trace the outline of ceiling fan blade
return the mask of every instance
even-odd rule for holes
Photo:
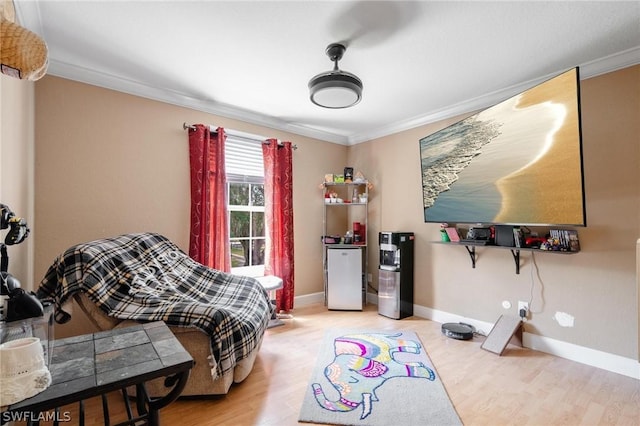
[[[329,29],[334,39],[339,41],[346,46],[372,47],[386,40],[409,25],[412,20],[418,15],[417,10],[420,6],[420,2],[410,1],[404,2],[382,1],[359,1],[351,4],[334,18]]]

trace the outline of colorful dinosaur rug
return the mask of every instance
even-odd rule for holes
[[[298,421],[323,424],[384,426],[395,425],[458,425],[462,424],[421,342],[414,332],[332,330],[327,331],[321,347],[315,369],[309,382]]]

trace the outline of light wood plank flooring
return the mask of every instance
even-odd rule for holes
[[[202,399],[178,400],[160,412],[163,426],[238,425],[284,426],[300,424],[297,419],[308,381],[316,362],[316,356],[326,328],[362,328],[380,330],[412,330],[419,335],[463,423],[469,425],[640,425],[640,381],[631,378],[538,352],[509,345],[502,357],[481,349],[482,337],[467,341],[453,340],[442,335],[439,323],[413,317],[397,321],[378,315],[376,305],[370,305],[362,312],[329,311],[321,304],[295,309],[293,320],[285,320],[285,325],[268,330],[252,373],[243,383],[233,386],[227,396]],[[86,403],[87,426],[102,424],[102,413],[98,398]],[[122,405],[114,396],[112,406],[113,423],[123,416]],[[64,424],[77,424],[76,406],[62,408],[70,412],[73,421]]]

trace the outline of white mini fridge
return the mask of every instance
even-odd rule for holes
[[[362,251],[360,247],[356,246],[347,248],[343,247],[327,248],[327,307],[331,310],[363,310],[363,293],[362,288],[363,282],[362,257]]]

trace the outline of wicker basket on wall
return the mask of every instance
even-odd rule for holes
[[[48,64],[48,52],[46,44],[43,39],[36,34],[23,27],[13,22],[15,19],[15,10],[11,1],[3,0],[0,4],[0,72],[6,75],[17,78],[34,81],[39,79],[45,75]]]

